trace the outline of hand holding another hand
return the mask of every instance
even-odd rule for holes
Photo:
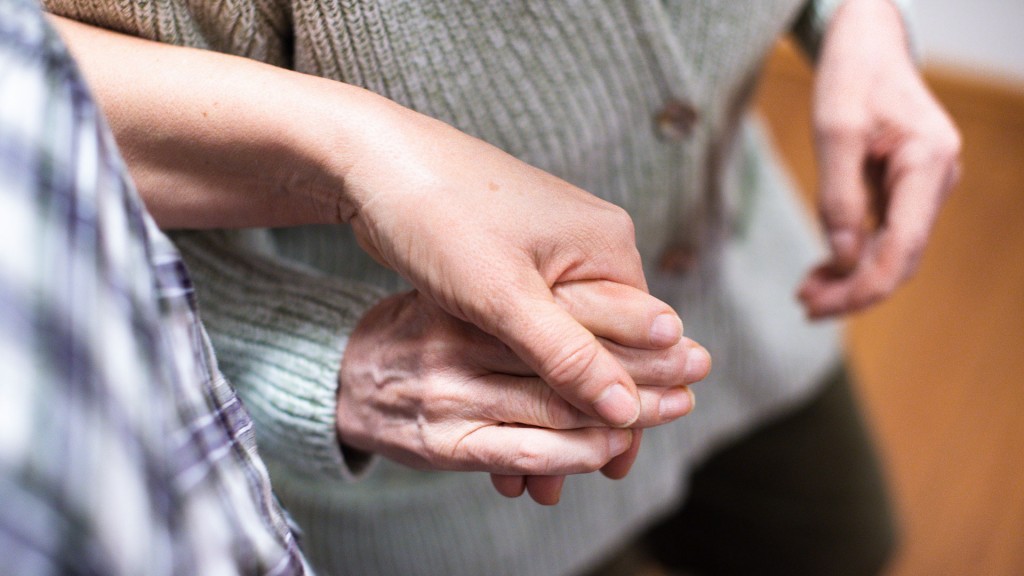
[[[635,453],[639,431],[612,428],[570,405],[499,340],[446,313],[421,293],[411,292],[387,298],[367,313],[349,340],[340,375],[338,411],[339,436],[345,444],[418,468],[485,471],[500,475],[495,484],[505,495],[517,495],[527,486],[536,500],[547,504],[557,501],[561,475],[597,471],[625,454],[627,470]],[[600,343],[638,382],[641,408],[636,427],[660,425],[688,413],[694,404],[686,386],[704,377],[710,368],[707,353],[697,344],[681,336],[681,326],[669,307],[639,290],[607,282],[586,282],[561,285],[554,290],[558,303],[578,316],[585,326],[603,337]],[[670,314],[677,327],[674,342],[651,346],[649,323],[662,314]]]
[[[424,295],[452,315],[505,342],[526,365],[570,404],[607,424],[620,427],[633,425],[641,413],[635,383],[628,373],[582,324],[555,302],[554,286],[583,281],[608,281],[641,291],[647,290],[631,220],[625,211],[445,124],[391,104],[381,104],[385,109],[374,115],[361,153],[353,158],[343,180],[354,211],[347,217],[362,247],[382,263],[400,272]],[[661,336],[646,326],[642,335],[655,345]],[[391,138],[380,137],[382,128]]]

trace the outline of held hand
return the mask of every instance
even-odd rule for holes
[[[643,291],[647,290],[629,216],[621,209],[442,123],[403,109],[389,111],[403,119],[386,132],[395,138],[376,138],[369,151],[355,160],[345,176],[346,185],[354,203],[350,221],[362,246],[380,261],[404,274],[420,292],[430,297],[446,311],[507,343],[515,354],[572,405],[610,425],[624,427],[634,424],[640,413],[637,391],[632,377],[585,327],[555,302],[552,286],[576,281],[607,280]],[[652,324],[638,328],[654,343],[678,338],[677,327],[662,333]],[[374,124],[388,123],[388,114],[380,114]]]
[[[508,475],[556,475],[596,471],[631,447],[633,431],[609,428],[562,400],[503,344],[467,323],[454,319],[419,293],[412,292],[386,299],[368,312],[351,337],[341,366],[338,409],[339,436],[348,446],[380,454],[413,467],[450,470],[476,470]],[[704,376],[709,368],[706,352],[692,341],[681,339],[674,345],[660,350],[631,350],[610,341],[603,341],[637,377],[643,409],[637,423],[646,426],[661,424],[689,412],[693,401],[684,386]],[[616,302],[607,302],[607,310],[616,310]]]
[[[828,30],[818,68],[815,97],[815,125],[820,168],[820,210],[832,257],[809,273],[798,294],[810,316],[815,318],[857,311],[885,298],[914,273],[943,200],[958,180],[960,139],[955,126],[923,82],[910,57],[900,15],[889,0],[848,0],[837,12]]]
[[[604,279],[640,289],[645,287],[631,222],[625,212],[451,127],[360,88],[213,51],[167,45],[58,19],[59,25],[98,94],[148,206],[163,228],[262,227],[351,222],[362,245],[382,262],[398,271],[448,312],[500,338],[573,405],[615,426],[629,426],[639,414],[637,390],[627,371],[581,325],[555,304],[551,289],[556,283]]]
[[[589,330],[601,337],[604,345],[615,352],[616,357],[627,360],[627,369],[642,386],[671,386],[677,383],[680,374],[658,369],[649,360],[678,352],[677,346],[666,347],[670,339],[664,339],[660,347],[652,345],[644,330],[656,318],[661,317],[664,329],[679,322],[668,306],[647,295],[624,286],[608,282],[583,282],[555,286],[554,292],[557,302]],[[492,474],[492,482],[499,493],[509,497],[520,497],[525,490],[539,503],[551,505],[558,503],[565,476],[533,476]],[[630,448],[600,469],[603,474],[614,479],[625,477],[638,455],[643,429],[636,427]],[[711,358],[703,348],[691,348],[690,355],[685,366],[690,378],[704,379],[710,371]],[[662,397],[659,406],[660,415],[666,419],[672,414],[681,412],[686,404],[693,406],[693,395],[674,392]],[[652,374],[637,374],[636,367]],[[662,365],[670,368],[671,362]]]

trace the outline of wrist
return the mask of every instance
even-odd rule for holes
[[[913,54],[913,50],[906,11],[906,0],[839,0],[825,3],[819,10],[818,17],[827,23],[825,37],[826,45],[834,36],[839,36],[837,29],[843,29],[843,37],[856,40],[858,44],[851,49],[863,49],[865,40],[892,49],[896,49],[909,56]]]

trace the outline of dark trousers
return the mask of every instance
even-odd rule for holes
[[[895,546],[896,532],[883,477],[873,446],[851,389],[846,370],[837,370],[819,395],[807,404],[719,450],[693,473],[690,495],[682,507],[651,529],[642,539],[643,546],[667,569],[693,575],[778,575],[795,576],[870,575],[880,573]]]

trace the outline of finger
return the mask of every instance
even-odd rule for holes
[[[578,281],[556,285],[553,289],[556,301],[585,328],[594,334],[603,345],[621,362],[637,384],[655,384],[638,381],[638,375],[649,372],[652,364],[662,366],[673,361],[681,366],[685,366],[691,342],[682,338],[683,326],[681,320],[668,305],[636,288],[608,281]],[[507,374],[530,375],[529,367],[513,353],[509,347],[492,337],[474,353],[480,367]],[[697,378],[692,379],[678,378],[671,385],[694,382]],[[672,350],[667,354],[651,354],[646,352]]]
[[[864,173],[869,133],[858,122],[842,118],[824,118],[817,122],[817,150],[821,167],[819,187],[819,210],[826,238],[830,248],[829,264],[837,270],[843,272],[852,270],[861,259],[872,195]]]
[[[658,349],[674,346],[683,336],[683,323],[671,307],[644,291],[622,284],[601,280],[561,283],[552,288],[556,302],[593,334],[629,347],[649,349]]]
[[[889,202],[885,210],[885,218],[871,240],[862,262],[854,273],[847,276],[833,274],[823,268],[814,271],[801,288],[800,295],[812,317],[820,317],[852,312],[865,308],[887,297],[914,274],[920,261],[943,200],[957,180],[959,171],[958,155],[959,143],[955,142],[947,147],[938,146],[939,152],[896,155],[884,184]]]
[[[471,409],[475,419],[540,427],[555,430],[564,430],[606,426],[603,421],[580,411],[555,393],[547,384],[538,378],[516,377],[498,374],[490,374],[466,381],[467,391],[463,396],[475,398]],[[687,386],[677,385],[672,387],[641,386],[638,390],[641,407],[640,414],[632,426],[637,428],[657,426],[686,415],[692,410],[694,403],[693,395]]]
[[[586,473],[597,471],[616,456],[630,448],[633,432],[625,429],[597,428],[558,431],[531,427],[494,425],[479,428],[462,438],[448,468],[454,470],[477,470],[503,475],[539,475],[544,476]]]
[[[837,272],[826,263],[813,269],[802,283],[798,291],[798,298],[804,306],[808,317],[814,319],[819,319],[846,312],[848,308],[849,293],[851,286],[851,275]]]
[[[537,476],[505,475],[491,474],[492,483],[498,492],[504,496],[511,498],[516,498],[522,495],[528,489],[532,500],[543,505],[555,505],[560,501],[561,491],[566,476]]]
[[[922,257],[942,203],[949,191],[951,179],[950,174],[956,170],[955,160],[928,153],[918,153],[916,158],[897,158],[887,185],[891,191],[884,221],[877,232],[877,237],[872,244],[871,256],[864,271],[851,280],[850,307],[862,308],[888,296],[899,286],[914,275]]]
[[[611,479],[620,479],[626,476],[634,463],[639,452],[643,430],[635,430],[630,447],[622,454],[614,458],[606,465],[601,470],[602,474]]]
[[[618,361],[638,386],[671,387],[695,383],[707,377],[711,367],[710,353],[698,343],[684,337],[671,347],[663,349],[648,349],[628,347],[602,338],[597,339]],[[532,370],[506,346],[487,334],[485,343],[469,342],[463,353],[464,357],[472,360],[473,364],[484,372],[525,377],[535,376]]]
[[[526,477],[522,475],[512,475],[490,474],[491,480],[493,486],[500,494],[509,498],[516,498],[522,495],[526,488]]]
[[[711,368],[711,357],[707,350],[699,344],[687,338],[683,338],[671,348],[658,350],[647,350],[628,347],[602,340],[602,344],[614,355],[639,386],[659,387],[672,387],[692,384],[706,378]]]
[[[512,310],[498,319],[495,335],[502,340],[562,397],[584,412],[596,416],[609,425],[623,427],[633,424],[640,415],[639,397],[633,380],[617,360],[598,341],[594,335],[573,318],[553,300],[519,298]]]
[[[528,476],[525,481],[526,487],[532,499],[536,502],[543,505],[551,506],[555,505],[559,502],[563,485],[565,480],[565,476],[558,475],[556,476]]]

